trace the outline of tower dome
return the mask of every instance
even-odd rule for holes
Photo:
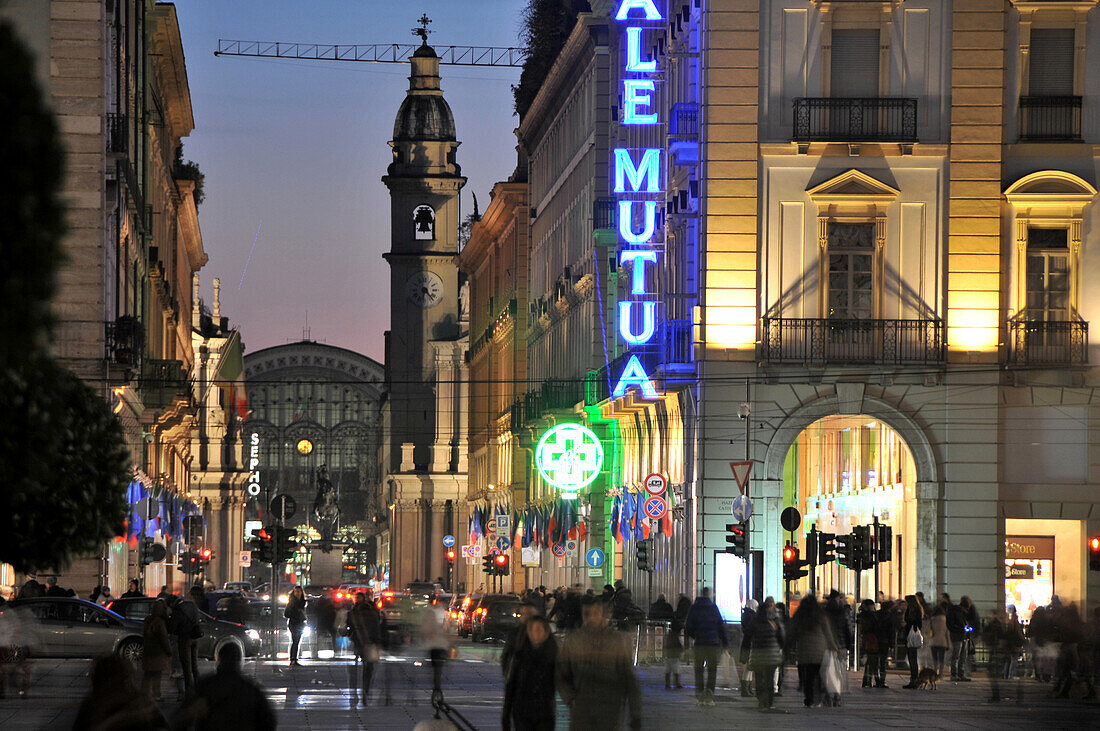
[[[440,60],[433,49],[424,42],[414,53],[410,59],[412,72],[409,78],[410,86],[406,97],[400,107],[395,120],[393,136],[393,141],[456,141],[456,132],[453,114],[440,89],[439,65]]]

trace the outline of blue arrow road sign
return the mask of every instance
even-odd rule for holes
[[[739,522],[746,522],[752,513],[752,505],[750,499],[742,495],[733,499],[731,512],[735,520]]]
[[[446,535],[442,538],[444,547],[453,547],[455,544],[455,537],[452,535]]]
[[[593,568],[598,568],[602,566],[605,560],[605,554],[600,548],[592,548],[586,554],[586,561],[589,566]]]
[[[496,548],[500,550],[500,551],[504,551],[510,548],[511,544],[510,540],[506,537],[498,537],[495,543]]]

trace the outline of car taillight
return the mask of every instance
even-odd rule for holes
[[[382,600],[378,600],[376,603],[378,609],[381,610],[382,610],[383,606],[383,604]]]

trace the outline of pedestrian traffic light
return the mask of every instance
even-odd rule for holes
[[[747,527],[745,523],[726,524],[726,529],[728,534],[725,539],[728,544],[724,552],[733,554],[744,559],[748,559],[747,532]]]
[[[1089,569],[1093,571],[1100,571],[1100,536],[1093,536],[1088,539]]]
[[[249,543],[252,553],[252,560],[254,563],[261,562],[271,564],[274,559],[274,548],[271,535],[267,529],[254,529],[251,533],[252,537]]]
[[[893,539],[891,526],[877,522],[874,527],[875,531],[874,544],[874,563],[888,562],[892,560],[892,547]]]
[[[494,556],[493,559],[493,566],[495,575],[500,576],[506,576],[510,574],[510,563],[508,555],[502,553]]]
[[[800,559],[800,551],[796,546],[788,545],[783,548],[783,566],[784,580],[791,581],[804,577],[808,572],[802,569],[808,562]]]
[[[650,571],[649,558],[649,542],[646,540],[637,541],[636,548],[636,557],[638,570],[645,571]]]
[[[492,556],[484,556],[483,559],[483,572],[489,576],[495,575],[494,573],[495,569]]]
[[[853,560],[854,554],[854,536],[851,534],[835,535],[835,547],[838,563],[842,566],[848,568],[856,568]]]
[[[817,533],[817,541],[818,545],[817,556],[817,565],[827,565],[835,560],[834,552],[836,548],[834,541],[836,535],[829,533]]]
[[[857,571],[867,570],[873,566],[874,553],[871,538],[871,527],[866,525],[853,526],[852,534],[854,538],[853,543],[853,564],[851,568]]]

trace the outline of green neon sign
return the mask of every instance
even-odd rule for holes
[[[574,493],[593,482],[601,470],[604,456],[602,444],[593,431],[579,424],[568,423],[555,426],[543,434],[535,449],[535,463],[539,473],[547,483],[565,492]]]

